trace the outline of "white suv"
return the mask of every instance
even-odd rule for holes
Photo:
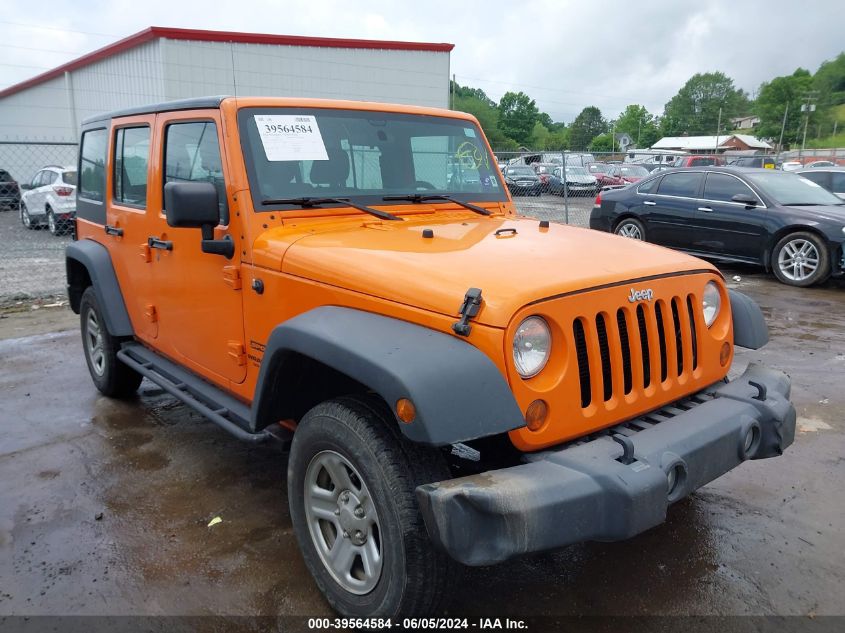
[[[21,186],[22,191],[20,210],[21,223],[30,230],[46,224],[53,235],[70,234],[76,214],[76,198],[77,172],[75,167],[46,166],[37,172],[30,183]]]

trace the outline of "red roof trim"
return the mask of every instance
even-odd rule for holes
[[[19,92],[27,88],[44,82],[136,46],[160,38],[195,41],[226,42],[332,48],[370,49],[439,52],[451,52],[455,44],[334,38],[282,35],[160,27],[150,27],[144,30],[71,61],[65,64],[0,91],[0,98]]]

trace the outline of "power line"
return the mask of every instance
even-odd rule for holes
[[[53,31],[89,35],[113,38],[121,38],[125,36],[120,35],[83,31],[55,27],[45,26],[37,24],[13,22],[11,21],[0,20],[0,24],[3,24],[27,28]]]

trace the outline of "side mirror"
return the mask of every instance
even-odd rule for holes
[[[30,190],[33,188],[31,184],[29,183],[23,183],[19,185],[19,186],[21,190]]]
[[[732,197],[732,201],[743,204],[747,207],[754,207],[758,206],[758,200],[753,196],[746,194],[737,194]]]
[[[224,239],[218,240],[213,239],[214,227],[219,224],[220,218],[218,193],[214,185],[208,182],[170,182],[165,184],[164,191],[165,216],[169,226],[179,228],[200,228],[202,233],[201,250],[206,253],[222,255],[230,259],[234,256],[234,243],[228,234]]]

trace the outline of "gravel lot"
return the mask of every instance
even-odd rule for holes
[[[0,252],[0,306],[20,301],[65,295],[65,279],[64,250],[71,238],[69,236],[59,237],[53,236],[47,229],[28,230],[22,226],[17,211],[1,211],[0,216],[0,241],[4,245]]]

